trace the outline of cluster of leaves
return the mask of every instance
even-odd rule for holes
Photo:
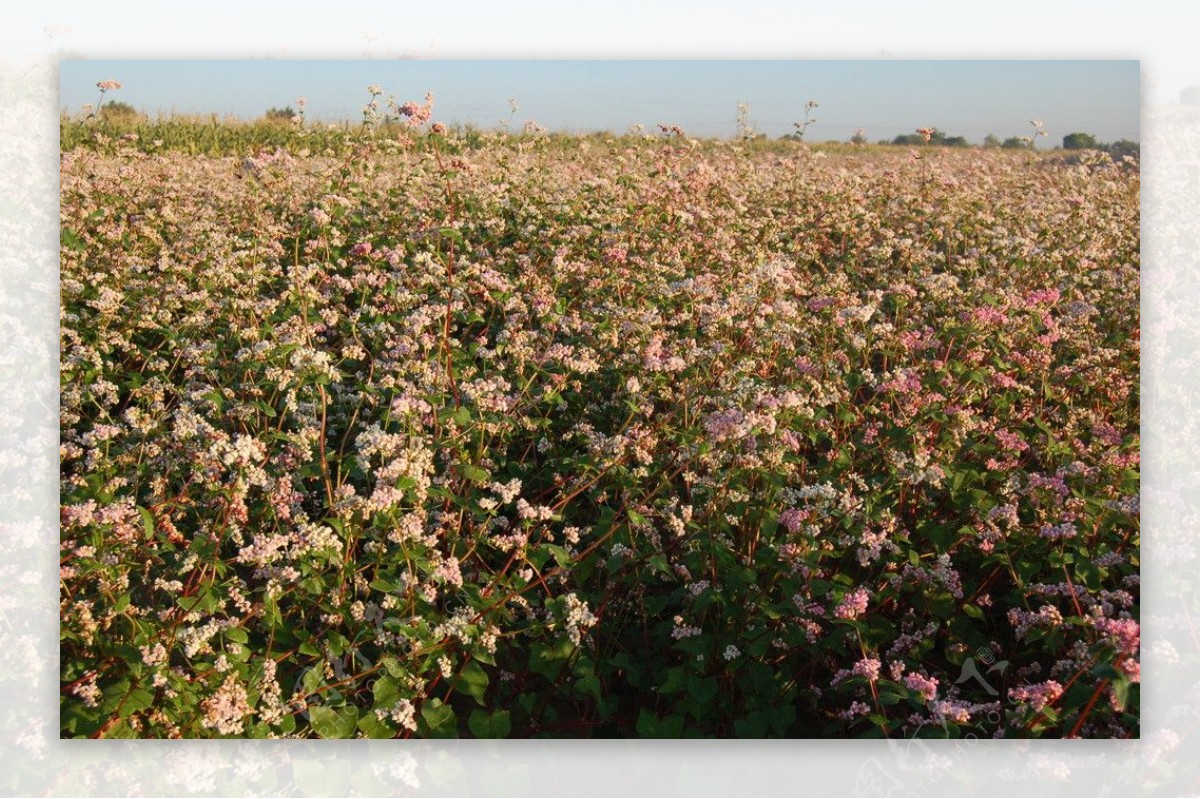
[[[980,151],[940,151],[916,164],[903,153],[752,150],[677,137],[608,142],[500,136],[474,149],[455,136],[344,134],[336,148],[265,151],[246,159],[93,138],[64,150],[62,166],[62,735],[67,736],[672,736],[1137,735],[1138,183],[1136,172]]]

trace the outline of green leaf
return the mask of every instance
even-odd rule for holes
[[[101,714],[110,714],[116,710],[129,691],[131,684],[130,680],[126,678],[119,681],[103,689],[103,694],[104,700],[100,707]]]
[[[498,710],[490,714],[480,709],[474,709],[468,720],[468,726],[472,734],[478,738],[506,738],[511,732],[510,714],[508,710]]]
[[[301,684],[306,694],[316,693],[317,691],[324,683],[322,673],[318,669],[310,668],[302,675]]]
[[[428,736],[432,738],[458,738],[457,720],[453,709],[437,698],[426,700],[421,709],[421,717]]]
[[[574,686],[577,693],[582,694],[586,694],[593,698],[598,702],[602,701],[601,686],[600,680],[593,674],[589,674],[577,679]]]
[[[544,676],[551,681],[555,681],[575,648],[569,639],[561,638],[549,644],[535,643],[531,646],[529,662],[529,667],[531,671]]]
[[[122,701],[120,705],[119,716],[125,718],[152,705],[154,700],[154,693],[150,688],[143,686],[139,686],[131,691]]]
[[[794,723],[796,714],[796,708],[789,704],[781,704],[765,710],[771,731],[780,736],[786,735],[789,727]]]
[[[1117,704],[1116,710],[1123,711],[1127,706],[1132,685],[1128,677],[1123,675],[1120,679],[1112,680],[1112,688]]]
[[[557,545],[545,545],[545,549],[551,554],[558,565],[563,568],[570,568],[572,564],[572,558],[565,548]]]
[[[280,625],[282,619],[276,599],[270,596],[264,597],[263,608],[263,616],[268,628],[274,628]]]
[[[682,736],[684,724],[684,718],[679,715],[670,715],[664,718],[660,718],[648,709],[642,708],[639,713],[639,717],[636,726],[637,733],[642,737],[649,738],[678,738]]]
[[[773,642],[768,638],[763,636],[752,640],[746,646],[746,651],[748,655],[755,659],[762,658],[771,647]]]
[[[310,721],[313,732],[322,738],[344,739],[354,737],[358,724],[358,708],[352,705],[336,708],[319,705],[309,707]]]
[[[201,398],[209,401],[215,405],[218,412],[223,410],[225,402],[225,396],[218,391],[214,390],[201,395],[203,396]]]
[[[718,691],[718,684],[715,678],[711,677],[698,677],[693,675],[688,677],[687,684],[687,689],[692,698],[700,705],[707,705],[716,695]]]
[[[147,540],[152,540],[155,535],[155,527],[154,518],[151,512],[147,509],[137,505],[137,509],[142,519],[143,527],[145,531]]]
[[[390,709],[400,697],[400,682],[390,674],[384,674],[374,681],[372,685],[373,704],[376,709]]]
[[[93,709],[88,708],[78,701],[67,701],[61,706],[60,719],[62,731],[69,734],[60,737],[74,737],[79,738],[88,737],[97,730],[100,724],[97,712]]]
[[[375,739],[383,739],[394,738],[396,734],[394,730],[387,724],[381,720],[372,712],[367,712],[360,717],[357,723],[358,729],[364,733],[368,738]]]
[[[1082,559],[1074,563],[1074,568],[1077,578],[1077,582],[1081,583],[1089,588],[1098,588],[1101,581],[1101,571],[1091,560]]]
[[[463,668],[455,678],[453,683],[456,689],[473,697],[478,704],[482,706],[486,704],[486,693],[489,682],[489,676],[478,662],[471,660]]]
[[[651,566],[657,571],[668,576],[674,576],[674,572],[672,571],[665,555],[659,554],[655,554],[646,559],[646,563]]]
[[[444,238],[448,238],[457,245],[461,246],[465,246],[465,241],[460,231],[452,227],[444,227],[439,229],[439,235]]]
[[[65,248],[77,252],[83,252],[86,248],[86,244],[82,237],[69,229],[63,228],[60,233],[60,245]]]
[[[636,684],[640,673],[639,667],[634,664],[627,653],[621,652],[609,658],[608,663],[609,667],[625,673],[627,675],[624,681],[630,684]]]
[[[483,484],[489,481],[490,476],[487,471],[477,466],[470,464],[461,464],[459,469],[464,478],[472,482],[478,484]]]
[[[964,614],[972,618],[979,620],[983,619],[984,617],[983,611],[977,605],[971,604],[964,604],[961,609]]]
[[[745,717],[734,721],[734,733],[741,738],[762,738],[766,736],[769,720],[761,710],[757,710]]]
[[[686,678],[684,667],[680,666],[676,666],[668,670],[666,679],[658,690],[659,695],[677,693],[685,690]]]

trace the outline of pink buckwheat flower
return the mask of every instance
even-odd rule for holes
[[[809,511],[805,511],[795,508],[790,508],[779,515],[778,523],[793,534],[797,533],[811,514]]]
[[[854,674],[864,677],[871,681],[877,680],[879,676],[881,665],[881,661],[874,658],[863,658],[856,663],[852,670]]]
[[[1100,618],[1095,623],[1096,629],[1109,638],[1123,654],[1132,655],[1138,651],[1140,644],[1140,625],[1134,619],[1120,619]]]
[[[838,618],[851,620],[856,619],[866,611],[870,594],[866,588],[859,588],[845,595],[833,613]]]
[[[1059,697],[1063,691],[1062,685],[1056,681],[1052,680],[1044,682],[1010,689],[1008,693],[1011,701],[1018,702],[1026,702],[1036,711],[1040,711]]]
[[[463,580],[458,559],[453,557],[449,557],[442,561],[434,572],[434,577],[457,587],[462,587]]]
[[[936,697],[938,682],[937,678],[931,678],[914,672],[905,676],[904,681],[905,685],[911,690],[919,692],[926,701],[931,701]]]

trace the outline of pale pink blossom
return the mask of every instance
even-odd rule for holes
[[[909,689],[916,691],[921,694],[926,701],[930,701],[934,699],[937,693],[938,681],[936,678],[927,677],[915,672],[905,675],[904,682]]]
[[[837,618],[851,620],[856,619],[867,610],[870,593],[866,588],[859,588],[846,594],[833,613]]]

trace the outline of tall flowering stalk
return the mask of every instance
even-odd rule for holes
[[[103,107],[105,97],[108,92],[118,90],[122,88],[122,84],[118,81],[109,79],[99,81],[96,85],[99,90],[99,98],[94,111],[88,114],[88,118],[99,118],[101,112]]]
[[[804,110],[804,120],[793,123],[796,130],[794,135],[797,140],[802,141],[807,130],[811,125],[816,124],[817,119],[811,116],[812,111],[819,106],[815,100],[809,100],[805,103]]]

